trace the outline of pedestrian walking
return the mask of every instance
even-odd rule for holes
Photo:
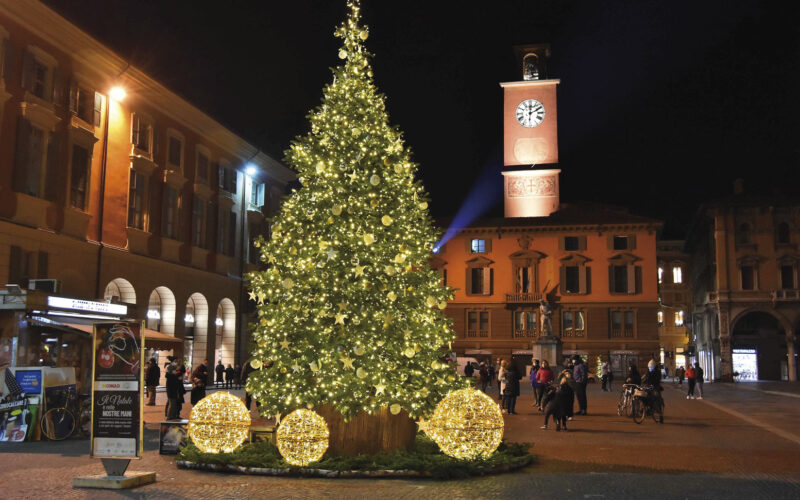
[[[547,388],[548,394],[543,398],[545,417],[544,424],[540,429],[547,429],[550,416],[553,416],[556,423],[556,431],[567,430],[567,420],[571,418],[574,401],[574,394],[566,376],[560,378],[561,382],[557,385],[551,385]]]
[[[695,399],[695,395],[696,375],[694,369],[691,365],[688,365],[685,373],[688,385],[687,399]]]
[[[175,373],[177,378],[179,382],[178,387],[177,410],[178,417],[181,415],[182,407],[185,402],[185,396],[186,390],[184,386],[187,370],[184,364],[180,363],[177,367]]]
[[[500,360],[500,366],[497,377],[498,383],[499,396],[501,404],[501,411],[507,411],[506,403],[505,390],[506,383],[505,372],[507,371],[507,367],[508,363],[504,360]]]
[[[233,384],[234,374],[234,369],[231,365],[229,363],[225,370],[225,387],[229,389],[231,389]]]
[[[490,381],[490,376],[488,368],[485,362],[480,364],[479,371],[479,375],[481,386],[482,392],[486,393],[488,385]]]
[[[704,374],[703,370],[700,366],[696,361],[694,370],[695,374],[695,380],[696,388],[698,395],[697,399],[703,399],[703,394]]]
[[[145,375],[145,384],[148,397],[148,401],[145,405],[152,406],[156,406],[156,389],[160,380],[160,376],[161,372],[158,366],[155,358],[151,358],[148,363],[147,369]]]
[[[471,362],[468,361],[464,368],[464,376],[468,378],[472,377],[474,373],[474,367],[473,367]]]
[[[685,377],[686,372],[684,367],[679,367],[676,371],[676,376],[678,379],[678,385],[682,385]]]
[[[587,404],[586,389],[588,382],[587,366],[579,355],[573,355],[573,378],[575,382],[576,392],[579,408],[578,415],[587,415]]]
[[[167,420],[175,420],[180,418],[178,403],[179,394],[179,387],[181,384],[179,377],[176,373],[176,367],[171,363],[167,366],[166,379],[167,411]]]
[[[498,361],[498,367],[496,375],[496,382],[498,387],[499,397],[499,401],[503,402],[502,392],[501,381],[503,366],[505,362],[501,357]]]
[[[565,368],[559,375],[557,384],[560,385],[567,384],[572,391],[568,391],[569,399],[568,403],[566,406],[566,416],[568,420],[572,420],[574,415],[574,405],[576,386],[571,368]],[[570,360],[568,366],[572,364],[572,360]]]
[[[544,396],[546,388],[549,386],[554,379],[554,375],[547,360],[542,360],[536,377],[538,385],[537,390],[538,410],[543,412],[544,406]]]
[[[209,376],[209,372],[207,366],[208,360],[204,359],[203,363],[196,368],[192,375],[192,381],[191,402],[193,406],[206,396],[206,387]]]
[[[224,383],[224,378],[225,368],[220,359],[215,368],[215,375],[216,373],[215,384],[217,386],[222,386]]]
[[[531,405],[538,408],[540,403],[541,397],[540,393],[536,390],[541,386],[537,380],[537,375],[540,368],[539,360],[534,358],[530,373],[529,379],[532,389],[534,397],[534,401]]]
[[[503,390],[505,405],[508,414],[516,414],[515,408],[516,400],[520,393],[520,389],[519,382],[520,376],[515,364],[513,362],[509,362],[504,373]]]
[[[606,392],[610,390],[608,386],[608,376],[609,368],[608,363],[604,361],[601,365],[601,379],[602,385],[601,387],[602,391]]]

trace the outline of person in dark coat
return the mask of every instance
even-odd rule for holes
[[[586,365],[578,354],[573,357],[573,378],[575,382],[575,394],[578,400],[579,408],[578,415],[587,415],[587,407],[586,388],[588,381],[588,377]]]
[[[220,386],[224,384],[224,380],[225,368],[220,359],[215,368],[216,377],[215,382],[215,386]]]
[[[167,419],[172,420],[179,419],[180,416],[178,404],[179,392],[179,388],[182,384],[178,376],[175,372],[175,367],[171,364],[167,367],[166,380],[166,393],[168,402],[167,405]]]
[[[150,358],[145,375],[145,384],[148,396],[148,401],[145,405],[151,406],[155,406],[156,402],[156,389],[160,380],[161,371],[157,364],[155,358]]]
[[[240,389],[241,387],[241,372],[242,370],[240,365],[236,364],[234,367],[234,373],[233,377],[234,385],[236,389]]]
[[[639,385],[641,382],[641,377],[639,373],[635,363],[631,362],[629,365],[626,379],[625,383],[631,384],[635,384]]]
[[[225,370],[225,387],[228,388],[232,388],[234,375],[234,370],[230,363]]]
[[[519,371],[514,363],[509,363],[503,375],[504,381],[504,389],[503,394],[508,414],[516,414],[515,407],[517,397],[520,395],[520,378]]]
[[[574,404],[574,394],[567,377],[565,376],[560,378],[561,382],[559,385],[552,385],[547,388],[548,392],[545,396],[545,420],[542,429],[547,429],[549,417],[553,416],[556,423],[556,431],[567,430],[566,423]]]
[[[191,402],[193,406],[206,396],[206,385],[208,381],[209,373],[207,366],[208,361],[206,358],[203,363],[196,368],[192,375],[192,379],[193,387],[191,393]]]
[[[178,415],[180,415],[182,408],[182,406],[185,402],[185,393],[187,392],[184,386],[184,380],[186,376],[186,372],[187,370],[184,364],[180,363],[175,372],[177,378],[179,382],[178,392],[178,396],[177,405]]]
[[[572,369],[568,368],[563,370],[559,375],[557,383],[559,387],[565,384],[572,390],[565,392],[563,398],[569,397],[569,403],[565,409],[567,419],[572,419],[574,415],[574,407],[575,391],[576,389]]]

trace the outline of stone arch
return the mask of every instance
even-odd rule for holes
[[[104,293],[104,300],[116,301],[128,304],[136,304],[136,293],[132,284],[127,280],[123,278],[116,278],[107,283]]]
[[[230,364],[233,365],[235,361],[235,342],[236,320],[236,311],[234,303],[229,298],[223,298],[218,304],[215,317],[215,343],[216,349],[214,355],[216,359],[210,360],[215,366],[217,361],[221,360],[224,365]]]
[[[190,365],[195,366],[207,356],[209,315],[209,306],[205,296],[198,292],[194,292],[187,300],[184,318],[185,330],[185,353],[190,360]]]
[[[157,286],[151,293],[148,301],[147,316],[147,327],[173,336],[175,335],[175,326],[176,304],[174,293],[168,288],[164,286]]]
[[[731,323],[731,346],[734,365],[736,371],[737,350],[750,350],[754,351],[759,380],[780,380],[788,373],[787,346],[787,334],[791,326],[785,317],[775,311],[765,308],[748,308],[737,314]]]

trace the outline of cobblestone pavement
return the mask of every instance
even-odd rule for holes
[[[0,498],[165,498],[311,498],[470,498],[679,498],[684,499],[731,498],[800,499],[800,433],[794,424],[800,420],[800,408],[796,398],[740,384],[705,384],[705,400],[685,400],[685,385],[676,389],[668,384],[666,418],[664,425],[647,420],[640,425],[615,414],[617,392],[603,393],[598,386],[589,386],[589,415],[575,417],[566,433],[539,429],[543,417],[532,407],[529,393],[518,400],[517,415],[506,416],[506,436],[509,440],[530,442],[539,462],[519,472],[457,481],[406,480],[335,480],[262,477],[177,470],[173,457],[158,455],[157,424],[163,415],[163,395],[159,395],[159,406],[146,408],[145,457],[131,464],[130,470],[157,471],[159,480],[155,484],[124,492],[71,489],[72,477],[102,473],[101,463],[88,457],[88,440],[0,444]]]

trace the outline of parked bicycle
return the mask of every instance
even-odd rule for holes
[[[631,408],[632,417],[635,423],[641,424],[647,415],[651,415],[655,422],[664,424],[664,401],[660,391],[655,390],[651,384],[645,386],[635,386],[633,393],[632,410]]]
[[[637,386],[636,384],[623,384],[623,388],[621,392],[620,397],[618,404],[618,415],[621,416],[632,417],[632,411],[633,393]]]
[[[86,394],[78,395],[72,391],[66,391],[63,405],[49,409],[43,414],[40,426],[43,435],[51,440],[63,440],[77,433],[80,437],[88,437],[90,432],[91,408],[90,396]]]

